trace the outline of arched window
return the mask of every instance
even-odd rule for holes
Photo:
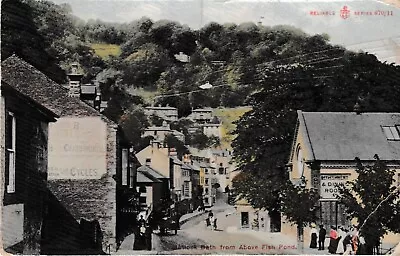
[[[299,176],[303,176],[304,167],[304,163],[303,154],[302,150],[300,146],[298,146],[297,151],[297,155],[296,153],[297,159],[296,157],[297,163],[297,168]]]

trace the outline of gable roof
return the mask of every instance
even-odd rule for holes
[[[49,109],[39,103],[28,96],[19,92],[19,91],[15,89],[13,85],[9,85],[9,84],[3,81],[2,80],[1,87],[3,91],[5,91],[10,92],[21,99],[25,101],[32,106],[34,106],[38,112],[39,112],[44,116],[51,122],[55,122],[57,120],[54,118],[58,118],[59,116]]]
[[[145,109],[150,110],[177,110],[177,108],[173,107],[165,106],[167,107],[157,106],[148,106],[150,107],[146,107]]]
[[[170,156],[170,159],[172,159],[174,164],[181,165],[184,163],[182,161],[177,158],[179,157],[174,156]]]
[[[93,108],[80,100],[80,99],[68,96],[68,89],[50,79],[44,74],[28,63],[14,55],[8,58],[1,63],[1,80],[9,84],[12,84],[17,91],[31,98],[35,101],[44,106],[59,116],[96,116],[100,117],[109,124],[116,125],[113,121],[110,120]]]
[[[138,172],[147,173],[157,179],[163,179],[168,178],[164,176],[152,168],[148,166],[144,165],[143,165],[137,169]]]
[[[306,145],[306,150],[311,151],[307,160],[354,160],[356,156],[362,160],[373,160],[376,153],[383,160],[400,160],[400,141],[394,141],[388,140],[381,126],[391,126],[400,125],[400,113],[365,113],[357,114],[353,112],[306,112],[298,111],[298,115],[299,127],[303,134]]]
[[[149,173],[150,172],[144,171],[138,171],[137,174],[137,182],[140,183],[160,183],[161,181]]]

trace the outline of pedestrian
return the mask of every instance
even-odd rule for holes
[[[213,223],[214,225],[214,220],[215,220],[214,216],[211,216],[210,219],[211,229],[213,230],[214,228]]]
[[[344,244],[343,246],[343,242],[346,236],[346,232],[345,232],[343,227],[339,227],[338,230],[338,237],[339,235],[338,240],[337,253],[342,254],[344,253],[345,249]]]
[[[312,224],[311,227],[312,227],[311,230],[311,235],[310,248],[317,248],[317,229],[315,228],[315,224]]]
[[[214,230],[218,229],[217,228],[217,218],[215,218],[213,222]]]
[[[345,235],[345,239],[344,237],[342,244],[343,242],[343,246],[344,252],[351,251],[351,231],[350,233],[348,229],[345,229],[346,234]]]
[[[326,230],[322,224],[318,227],[320,227],[319,233],[319,237],[318,241],[319,245],[319,249],[317,250],[324,250],[325,248],[324,249],[324,244],[326,236]]]
[[[140,227],[146,224],[146,222],[142,214],[141,213],[139,220],[138,219],[139,227]]]
[[[208,216],[206,219],[206,227],[209,227],[210,225],[210,219]]]
[[[328,252],[332,254],[336,254],[338,244],[339,240],[338,233],[336,230],[336,227],[332,226],[331,225],[330,236],[329,234],[330,240],[330,242],[328,248]]]
[[[351,238],[352,249],[354,254],[357,254],[359,241],[359,234],[357,226],[354,226],[352,233],[352,240]]]
[[[361,234],[359,237],[358,251],[357,252],[358,255],[362,255],[367,254],[366,251],[365,240],[363,236]],[[378,253],[379,252],[375,253],[378,254]]]

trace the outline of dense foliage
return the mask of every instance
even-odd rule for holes
[[[386,166],[385,162],[380,160],[378,156],[375,156],[376,160],[372,166],[363,166],[360,161],[356,159],[358,163],[356,171],[358,175],[357,179],[339,187],[339,199],[346,207],[346,211],[350,219],[356,219],[359,224],[359,232],[365,238],[366,246],[366,254],[373,254],[373,248],[386,232],[391,231],[398,233],[400,232],[400,201],[399,203],[400,192],[399,187],[394,186],[395,178],[394,180],[395,171],[390,169]]]
[[[397,83],[400,72],[400,67],[379,62],[375,56],[365,53],[352,53],[341,48],[329,45],[323,38],[314,37],[303,40],[305,48],[293,57],[279,60],[272,63],[266,63],[265,68],[260,77],[260,87],[258,91],[252,94],[247,102],[253,109],[243,115],[237,123],[236,131],[237,137],[233,143],[235,158],[239,169],[249,173],[248,178],[244,182],[252,186],[259,177],[264,180],[259,183],[270,183],[270,186],[261,186],[257,193],[249,192],[245,186],[237,186],[238,193],[247,193],[247,198],[263,197],[264,207],[277,208],[280,202],[277,191],[281,191],[281,186],[287,178],[285,165],[289,156],[297,117],[296,110],[311,111],[353,111],[354,105],[358,102],[361,107],[362,111],[379,112],[398,112],[400,108],[400,103],[397,99],[400,95],[400,88]]]

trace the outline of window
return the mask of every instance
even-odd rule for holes
[[[134,163],[130,163],[129,166],[130,180],[129,187],[132,188],[133,188],[133,185],[135,184],[136,176],[135,178],[136,170],[133,164]]]
[[[205,197],[207,198],[204,198],[204,202],[205,204],[209,204],[209,198]]]
[[[208,194],[209,193],[209,189],[207,188],[205,188],[205,194]]]
[[[139,203],[142,204],[146,204],[146,197],[139,197]]]
[[[8,177],[8,181],[7,179],[6,182],[7,193],[14,193],[15,191],[15,167],[16,145],[16,120],[14,115],[12,112],[8,112],[6,119],[6,160],[8,163],[6,167],[7,167],[6,173]]]
[[[124,148],[123,150],[122,148],[122,185],[128,185],[129,182],[128,177],[129,166],[128,165],[128,149]]]
[[[400,126],[382,126],[382,128],[387,139],[390,140],[400,140],[399,127]]]
[[[209,172],[209,171],[206,167],[205,169],[205,174],[208,174]]]
[[[225,170],[223,167],[220,167],[219,170],[219,174],[224,174]]]
[[[139,192],[147,193],[146,192],[146,187],[144,186],[140,186],[139,188]]]
[[[302,150],[299,146],[298,148],[297,153],[297,167],[299,176],[303,176],[304,164],[303,159],[303,155]]]
[[[187,197],[191,196],[189,194],[190,191],[189,184],[190,186],[189,182],[184,182],[184,190],[183,188],[184,192],[184,196]]]
[[[151,162],[151,158],[146,158],[146,165],[149,165]]]
[[[209,179],[207,178],[205,178],[205,185],[208,185],[209,183]]]

